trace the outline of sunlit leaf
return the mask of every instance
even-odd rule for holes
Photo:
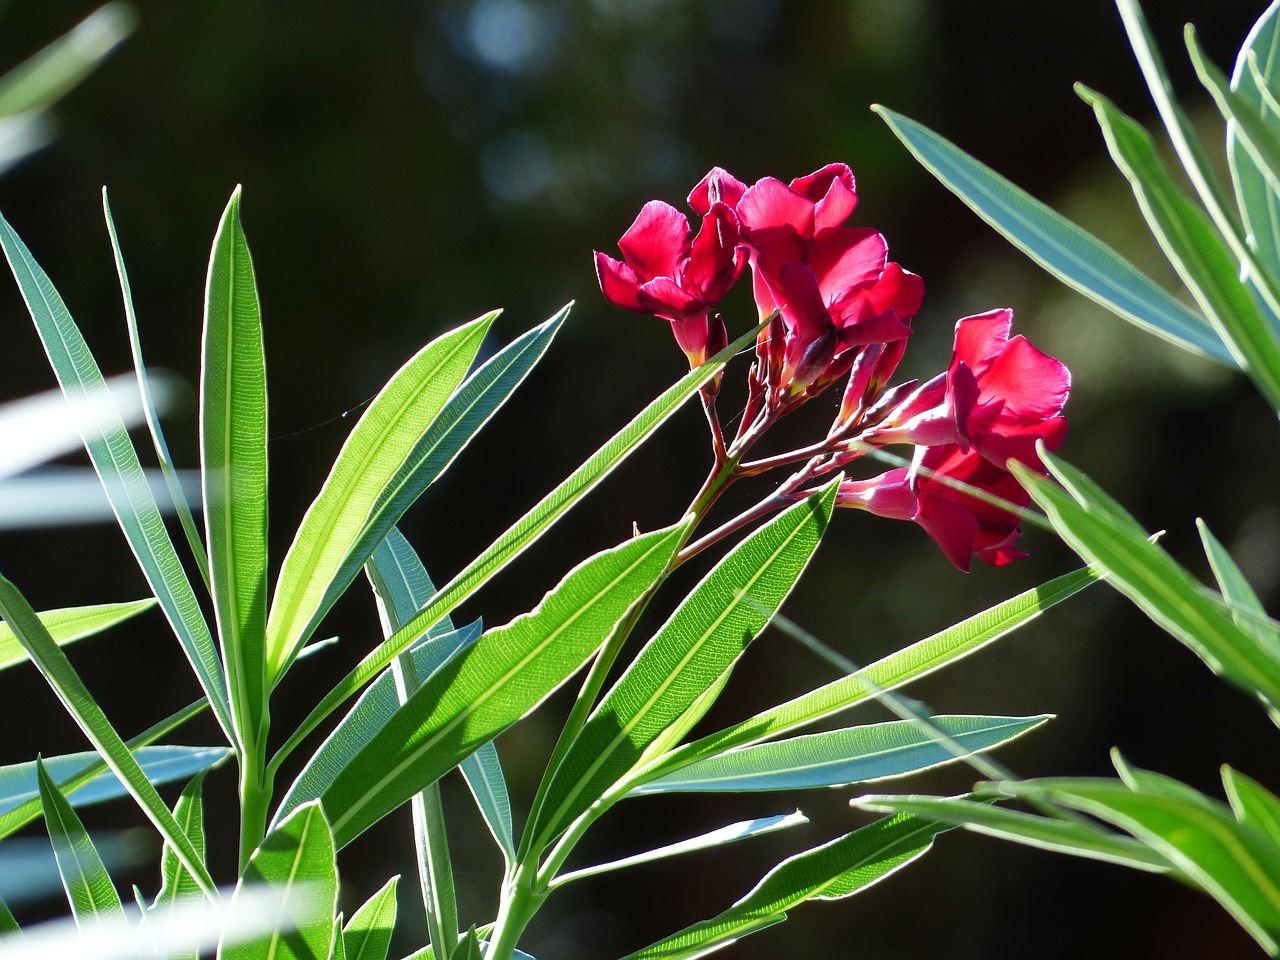
[[[143,600],[57,609],[40,612],[39,617],[54,641],[62,645],[99,633],[154,606],[156,601],[152,597]],[[0,622],[0,670],[28,660],[27,654],[12,630],[6,623]]]
[[[723,679],[750,642],[762,631],[801,575],[826,529],[833,508],[837,485],[833,482],[820,495],[794,505],[744,540],[704,577],[639,654],[595,710],[556,771],[529,828],[535,846],[540,848],[647,756],[675,745],[712,703],[704,694]]]
[[[396,896],[398,877],[393,877],[354,913],[342,931],[346,960],[386,960],[396,920],[397,910]]]
[[[326,810],[331,812],[335,838],[340,847],[528,713],[575,672],[603,644],[630,608],[665,572],[685,532],[685,523],[644,535],[596,555],[577,566],[530,612],[506,625],[486,631],[479,641],[430,677],[351,761],[321,796]]]
[[[117,918],[124,915],[120,898],[89,836],[75,813],[37,759],[36,764],[41,799],[51,842],[73,916],[81,930],[93,930],[102,918]]]
[[[336,910],[338,883],[333,840],[325,815],[318,804],[312,803],[299,808],[267,835],[252,855],[237,885],[228,908],[228,918],[233,922],[244,912],[259,909],[252,901],[254,888],[265,883],[279,896],[275,929],[268,936],[232,945],[221,943],[218,952],[219,960],[316,960],[329,957],[334,933],[333,921]]]

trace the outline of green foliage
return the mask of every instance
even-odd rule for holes
[[[97,634],[154,606],[154,598],[137,601],[58,609],[40,612],[39,617],[53,640],[61,645]],[[0,623],[0,669],[4,669],[27,660],[27,654],[11,628],[6,623]]]
[[[1193,27],[1186,28],[1186,44],[1198,78],[1222,114],[1233,197],[1218,185],[1204,149],[1177,101],[1139,6],[1134,0],[1116,0],[1130,43],[1193,197],[1186,194],[1162,159],[1151,134],[1098,93],[1078,88],[1093,107],[1113,160],[1128,180],[1148,226],[1199,311],[1150,309],[1168,297],[1090,237],[924,127],[882,110],[892,129],[927,167],[993,226],[1060,279],[1143,328],[1185,347],[1223,360],[1223,347],[1275,411],[1280,414],[1280,107],[1280,3],[1272,3],[1245,39],[1229,80],[1202,52]],[[1280,800],[1256,782],[1226,766],[1222,771],[1230,807],[1166,776],[1131,768],[1115,755],[1119,779],[1063,778],[978,784],[974,799],[900,795],[865,797],[855,803],[870,809],[907,813],[1040,847],[1169,874],[1213,896],[1272,956],[1280,953]],[[1280,724],[1280,625],[1270,618],[1232,557],[1202,521],[1196,523],[1218,590],[1209,589],[1153,541],[1129,513],[1081,472],[1045,454],[1055,482],[1014,464],[1015,473],[1062,538],[1155,622],[1199,656],[1213,671],[1259,701]],[[1029,802],[1036,814],[990,806],[990,801],[1007,798]]]

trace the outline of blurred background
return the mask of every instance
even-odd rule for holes
[[[610,251],[645,200],[677,202],[712,164],[749,182],[769,174],[786,180],[838,159],[853,166],[861,195],[855,223],[883,230],[893,259],[923,276],[928,293],[902,373],[929,377],[947,361],[955,319],[996,306],[1013,306],[1018,330],[1069,365],[1076,377],[1064,456],[1090,473],[1195,570],[1203,570],[1193,519],[1203,515],[1272,606],[1280,573],[1280,429],[1244,380],[1133,330],[1037,271],[920,168],[867,106],[878,101],[927,124],[1173,283],[1072,84],[1083,80],[1144,121],[1153,115],[1112,3],[927,0],[495,0],[137,3],[137,31],[55,111],[56,140],[0,179],[0,207],[55,281],[108,374],[129,370],[127,339],[98,190],[109,186],[149,362],[196,382],[204,270],[215,223],[237,182],[263,303],[271,405],[271,548],[278,559],[361,407],[412,352],[448,327],[501,305],[493,348],[576,299],[572,317],[521,392],[401,524],[438,581],[446,580],[685,368],[663,323],[608,306],[597,291],[590,251]],[[1162,879],[952,832],[906,871],[846,903],[812,903],[724,955],[1063,959],[1076,956],[1251,957],[1258,950],[1211,901]],[[938,712],[1059,715],[998,757],[1020,775],[1109,774],[1108,749],[1218,795],[1218,764],[1229,763],[1279,789],[1271,723],[1106,587],[1096,587],[990,649],[910,689]],[[866,818],[846,807],[856,788],[812,794],[634,802],[618,808],[582,846],[578,865],[672,841],[735,820],[804,808],[813,824],[719,852],[575,884],[549,902],[523,945],[541,960],[592,960],[620,955],[727,907],[783,855],[824,842]],[[1079,564],[1050,534],[1027,529],[1028,561],[958,574],[917,527],[841,514],[785,612],[856,662],[865,663]],[[496,625],[527,609],[579,558],[679,515],[704,475],[709,457],[701,413],[691,405],[546,539],[461,611]],[[39,608],[126,599],[147,593],[117,528],[106,524],[0,532],[0,567]],[[189,701],[197,689],[158,611],[74,648],[72,658],[126,737]],[[1257,0],[1162,0],[1147,11],[1183,99],[1219,159],[1222,127],[1185,61],[1181,24],[1194,20],[1206,51],[1225,69],[1263,5]],[[342,852],[347,915],[393,873],[403,873],[397,957],[424,942],[406,808]],[[755,645],[705,727],[709,730],[834,678],[832,669],[776,631]],[[295,668],[272,705],[277,730],[287,730],[378,638],[372,598],[359,582],[334,612],[327,630],[343,642]],[[0,674],[3,763],[86,748],[78,732],[31,670]],[[464,924],[492,918],[501,864],[460,785],[448,781]],[[0,282],[0,402],[55,385],[15,287]],[[80,0],[0,3],[0,68],[16,63],[94,9]],[[527,806],[566,703],[560,697],[499,740],[517,811]],[[232,772],[209,778],[215,876],[233,873]],[[167,435],[180,466],[198,462],[194,400],[168,418]],[[886,789],[960,793],[976,776],[956,767]],[[89,827],[141,819],[124,803],[85,812]],[[726,303],[731,332],[749,326],[754,311],[743,288]],[[727,375],[722,410],[741,404],[745,362]],[[827,407],[788,425],[796,438],[825,429]],[[186,729],[184,742],[217,742],[213,725]],[[653,625],[677,599],[676,584],[650,613]],[[126,877],[155,892],[151,867]]]

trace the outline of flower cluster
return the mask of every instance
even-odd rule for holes
[[[729,336],[717,307],[749,264],[761,328],[748,381],[748,398],[736,438],[725,446],[714,410],[716,386],[703,392],[715,436],[718,465],[731,479],[802,463],[769,500],[777,505],[812,493],[812,480],[886,446],[904,444],[915,446],[906,463],[869,478],[842,481],[837,504],[920,524],[956,566],[967,571],[972,556],[997,565],[1025,555],[1014,545],[1019,535],[1019,512],[1030,500],[1008,469],[1011,459],[1043,471],[1036,443],[1055,450],[1065,436],[1066,420],[1060,415],[1071,385],[1067,367],[1011,333],[1012,311],[998,310],[959,320],[948,370],[926,382],[887,386],[901,359],[925,290],[919,277],[889,260],[887,242],[877,230],[846,225],[858,204],[853,174],[844,164],[831,164],[787,184],[767,176],[749,187],[721,168],[713,168],[689,194],[688,204],[700,219],[696,232],[686,215],[663,201],[648,202],[619,242],[623,260],[595,253],[596,271],[605,297],[616,305],[666,319],[692,367],[726,346]],[[840,409],[825,439],[787,454],[749,463],[745,453],[772,424],[847,375]]]

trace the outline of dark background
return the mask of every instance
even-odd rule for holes
[[[1280,572],[1280,430],[1245,381],[1138,332],[1039,273],[916,165],[867,105],[879,101],[929,125],[1172,282],[1071,83],[1082,80],[1143,120],[1153,114],[1113,7],[1103,0],[1049,6],[1002,0],[866,0],[783,4],[780,0],[471,0],[325,3],[139,2],[139,30],[58,111],[60,139],[0,181],[0,207],[55,280],[107,373],[128,370],[127,340],[97,190],[107,184],[133,282],[148,361],[196,380],[204,269],[215,222],[236,182],[259,276],[271,392],[271,547],[277,563],[358,409],[415,349],[450,326],[502,305],[494,348],[576,298],[573,316],[522,391],[401,525],[439,580],[454,573],[684,368],[661,322],[612,308],[597,295],[590,250],[610,250],[646,199],[678,202],[713,163],[745,179],[798,176],[836,159],[853,166],[861,193],[856,222],[883,230],[895,260],[924,277],[928,292],[903,372],[928,377],[945,363],[956,318],[995,306],[1013,306],[1018,329],[1073,369],[1072,430],[1061,453],[1117,496],[1184,561],[1203,572],[1193,520],[1203,515],[1271,604]],[[725,956],[985,957],[1253,957],[1259,951],[1215,904],[1168,881],[961,834],[946,834],[921,862],[850,902],[801,906],[789,922],[731,948]],[[938,712],[1060,715],[998,757],[1022,776],[1109,773],[1108,749],[1216,794],[1224,761],[1278,788],[1266,717],[1105,587],[1094,588],[993,648],[910,689]],[[737,847],[581,883],[550,900],[524,945],[541,960],[615,957],[729,905],[775,861],[862,822],[845,804],[856,788],[812,794],[634,802],[603,820],[575,862],[627,854],[739,819],[804,808],[814,824]],[[856,662],[867,662],[1078,564],[1048,533],[1026,531],[1027,562],[958,574],[919,529],[851,513],[839,516],[786,612]],[[524,611],[583,555],[677,518],[708,466],[704,426],[692,405],[540,544],[461,611],[496,624]],[[108,525],[0,534],[0,566],[39,608],[131,598],[147,591],[116,528]],[[159,612],[75,648],[72,657],[125,736],[189,701],[197,690]],[[1217,155],[1222,127],[1185,64],[1180,26],[1193,19],[1210,56],[1228,68],[1261,3],[1165,1],[1148,11],[1183,98]],[[399,957],[423,940],[406,812],[392,817],[341,854],[347,915],[392,873],[402,873]],[[833,678],[833,671],[780,633],[755,646],[707,725],[726,723]],[[358,583],[324,629],[344,642],[294,670],[271,709],[283,732],[377,639],[373,604]],[[5,762],[83,749],[83,739],[31,671],[0,674]],[[465,924],[491,919],[500,863],[459,785],[447,781]],[[16,290],[0,283],[0,400],[54,385]],[[91,11],[91,3],[44,1],[3,5],[0,65],[11,65]],[[527,804],[566,701],[557,698],[499,741],[518,814]],[[215,871],[233,873],[232,773],[209,779]],[[169,420],[169,440],[182,466],[197,462],[194,405]],[[960,792],[975,774],[952,769],[882,789]],[[141,820],[126,803],[86,814],[91,828]],[[752,322],[745,290],[727,302],[731,331]],[[741,365],[726,379],[725,410],[741,402]],[[823,429],[829,409],[791,429]],[[210,722],[183,739],[215,742]],[[155,892],[150,868],[128,878]]]

